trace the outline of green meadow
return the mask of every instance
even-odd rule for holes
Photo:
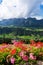
[[[37,41],[38,40],[43,41],[43,28],[34,28],[22,27],[0,27],[0,41],[3,42],[1,41],[6,41],[7,40],[8,42],[9,38],[11,40],[17,39],[15,40],[33,40]]]

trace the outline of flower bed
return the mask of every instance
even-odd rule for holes
[[[10,65],[11,64],[11,65],[39,65],[40,64],[40,65],[43,65],[43,42],[37,42],[37,43],[36,42],[32,40],[30,41],[30,44],[26,44],[23,42],[22,41],[19,41],[17,42],[17,41],[13,41],[13,44],[5,44],[4,42],[3,44],[0,44],[0,63],[1,65]],[[39,62],[40,61],[40,62]],[[39,63],[39,64],[38,64]],[[41,64],[40,63],[41,63]]]

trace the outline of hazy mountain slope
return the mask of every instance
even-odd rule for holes
[[[26,18],[28,19],[22,18],[14,18],[12,19],[5,19],[1,21],[0,22],[0,26],[8,26],[12,25],[15,26],[28,27],[43,27],[43,19],[39,20],[38,20],[34,18]]]

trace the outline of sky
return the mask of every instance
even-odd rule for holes
[[[43,0],[0,0],[0,20],[4,19],[15,18],[25,18],[30,17],[34,18],[34,17],[38,19],[43,19]]]

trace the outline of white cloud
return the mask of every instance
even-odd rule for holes
[[[43,19],[43,17],[41,16],[31,16],[32,18],[36,18],[38,20]]]
[[[43,1],[41,3],[43,6]]]
[[[39,6],[39,4],[41,3],[41,0],[3,0],[3,2],[0,4],[0,19],[8,19],[8,18],[28,17],[36,13],[36,12],[38,13],[36,10],[40,10],[36,7]],[[34,10],[35,10],[35,11]],[[34,12],[33,12],[34,11]]]
[[[43,19],[43,10],[41,6],[42,4],[43,6],[43,0],[41,0],[40,4],[36,6],[36,7],[33,11],[30,16],[33,17],[35,17],[37,19]]]

